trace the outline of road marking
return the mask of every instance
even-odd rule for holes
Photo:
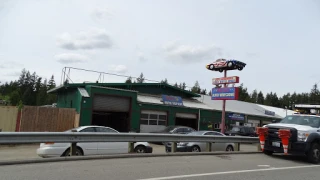
[[[305,168],[320,167],[320,165],[308,165],[306,166],[299,166],[285,167],[281,167],[275,168],[277,167],[272,168],[260,169],[242,170],[234,171],[216,172],[210,173],[196,174],[184,175],[170,176],[164,177],[160,177],[144,179],[137,179],[140,180],[160,180],[177,179],[194,177],[209,176],[227,174],[244,173],[252,172],[269,171],[281,170],[296,169]]]
[[[258,165],[258,167],[270,167],[270,165]]]

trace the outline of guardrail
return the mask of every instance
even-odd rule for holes
[[[134,142],[172,142],[172,152],[176,152],[177,142],[203,142],[207,143],[207,151],[212,151],[211,147],[211,143],[235,143],[235,150],[240,150],[240,143],[259,143],[259,139],[256,137],[228,136],[207,136],[191,135],[169,134],[140,133],[97,133],[75,132],[0,132],[0,144],[15,144],[38,143],[52,142],[57,143],[71,143],[71,154],[75,155],[76,143],[91,142],[128,142],[129,149],[129,153],[134,151]]]

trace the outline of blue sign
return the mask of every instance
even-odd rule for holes
[[[275,116],[275,112],[271,111],[265,110],[265,113],[266,115]]]
[[[174,96],[162,95],[162,102],[166,105],[181,106],[183,106],[183,102],[181,97],[177,96]]]
[[[226,88],[213,88],[212,90],[212,94],[211,99],[214,100],[237,100],[238,98],[239,92],[239,88],[237,87],[228,87]]]
[[[234,120],[241,120],[241,121],[245,120],[245,116],[243,114],[229,113],[228,114],[229,119]]]

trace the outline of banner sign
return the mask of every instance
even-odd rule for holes
[[[228,87],[226,88],[213,88],[212,90],[212,94],[211,99],[214,100],[237,100],[238,98],[239,92],[239,88],[237,87]]]
[[[275,112],[271,111],[265,110],[265,113],[266,115],[275,116]]]
[[[224,84],[228,84],[239,83],[239,77],[237,76],[231,76],[233,77],[228,77],[214,78],[212,79],[212,83],[213,85]]]
[[[241,114],[232,113],[228,113],[228,115],[229,119],[234,120],[241,120],[241,121],[245,120],[245,115]]]
[[[177,96],[174,96],[162,95],[162,102],[166,105],[182,106],[183,106],[183,102],[181,97]]]

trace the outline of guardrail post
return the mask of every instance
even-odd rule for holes
[[[172,142],[171,145],[171,152],[173,153],[177,151],[177,143],[176,142]]]
[[[70,156],[75,156],[76,154],[77,144],[76,146],[77,143],[76,142],[72,142],[70,148]],[[72,130],[71,132],[78,132],[76,130]]]
[[[134,153],[134,142],[129,142],[128,145],[128,153]]]
[[[235,143],[235,147],[234,151],[240,151],[240,143]]]
[[[206,145],[206,150],[207,152],[211,152],[212,150],[212,143],[211,142],[207,142]]]

